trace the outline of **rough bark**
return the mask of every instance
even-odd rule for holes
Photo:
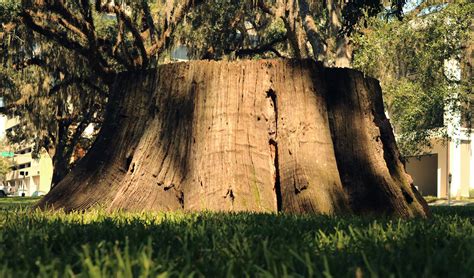
[[[360,72],[347,69],[331,69],[326,71],[327,91],[327,100],[330,126],[339,173],[345,190],[349,195],[350,206],[354,212],[362,214],[373,213],[393,214],[408,217],[427,214],[429,210],[426,203],[411,182],[411,178],[406,173],[400,159],[400,154],[397,148],[391,124],[385,115],[381,91],[378,81],[374,79],[366,78]]]
[[[277,211],[301,213],[382,213],[407,217],[429,215],[428,207],[409,180],[401,164],[391,128],[384,114],[380,88],[375,80],[365,78],[358,72],[350,70],[327,69],[309,60],[263,60],[257,61],[222,62],[201,61],[163,65],[156,70],[120,74],[116,79],[103,127],[93,147],[74,170],[40,202],[39,207],[51,206],[68,210],[86,209],[98,205],[111,210],[120,209],[135,211],[203,210],[222,211]]]

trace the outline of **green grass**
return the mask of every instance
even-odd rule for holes
[[[38,201],[41,197],[7,197],[5,198],[0,198],[0,210],[16,210],[29,207]]]
[[[425,199],[427,203],[432,203],[439,200],[443,200],[447,198],[440,198],[433,196],[424,196],[423,198]]]
[[[26,208],[27,200],[1,200],[0,208],[0,277],[40,276],[45,277],[109,277],[204,276],[211,277],[236,276],[285,276],[352,277],[356,276],[371,277],[474,277],[474,207],[433,207],[434,217],[429,220],[406,220],[382,218],[307,216],[244,213],[232,214],[203,213],[199,214],[170,213],[166,214],[131,214],[121,213],[109,214],[99,211],[71,214],[31,211]],[[22,207],[16,209],[10,202]]]

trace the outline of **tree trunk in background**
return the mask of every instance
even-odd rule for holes
[[[65,156],[66,152],[67,139],[69,126],[70,124],[60,121],[57,126],[56,134],[56,138],[51,140],[56,140],[52,146],[54,146],[54,149],[50,149],[49,154],[54,154],[50,157],[52,158],[53,170],[51,186],[54,187],[68,174],[69,170],[69,162]],[[63,117],[62,110],[59,108],[57,117]],[[58,105],[58,107],[63,107],[59,105]]]
[[[320,34],[321,34],[320,29],[319,31],[312,15],[309,7],[309,3],[305,0],[298,0],[299,17],[301,18],[306,36],[312,48],[312,56],[315,60],[320,61],[325,61],[327,56],[325,46]]]
[[[52,160],[53,162],[53,172],[52,177],[51,186],[54,187],[68,174],[69,170],[69,161],[64,158],[65,157],[54,156]]]
[[[71,166],[71,159],[73,155],[74,150],[80,139],[89,122],[87,119],[91,115],[87,115],[85,120],[82,121],[74,128],[72,137],[69,134],[71,125],[70,123],[60,122],[57,127],[56,137],[51,139],[51,141],[56,140],[54,144],[49,143],[45,145],[45,148],[48,148],[48,152],[52,159],[53,169],[52,179],[51,186],[54,187],[70,172]]]
[[[112,91],[103,127],[93,147],[72,172],[40,201],[39,207],[63,208],[68,211],[86,209],[99,205],[111,210],[122,209],[133,211],[207,210],[218,211],[278,211],[300,213],[381,213],[406,217],[427,216],[429,212],[425,202],[411,184],[400,162],[391,127],[384,114],[380,88],[376,80],[365,79],[361,73],[345,69],[327,69],[309,60],[261,60],[256,61],[222,62],[199,61],[164,65],[153,71],[120,74]]]
[[[346,34],[342,32],[343,25],[342,8],[345,1],[337,0],[326,0],[326,7],[328,11],[329,29],[329,35],[327,41],[327,48],[324,57],[330,57],[328,63],[330,66],[341,67],[350,67],[352,59],[352,50],[349,44],[349,39]]]
[[[287,31],[287,35],[292,49],[293,49],[293,57],[299,59],[310,58],[309,54],[307,50],[306,43],[307,40],[304,28],[303,27],[303,18],[299,14],[299,10],[297,1],[293,0],[288,0],[284,3],[280,3],[279,11],[277,13],[283,20],[285,27]]]

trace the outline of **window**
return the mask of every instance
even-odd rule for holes
[[[13,171],[27,168],[31,167],[31,163],[29,162],[27,163],[25,163],[13,166],[11,168]]]
[[[31,147],[27,147],[27,148],[22,149],[14,153],[17,154],[22,154],[31,153],[32,149]]]

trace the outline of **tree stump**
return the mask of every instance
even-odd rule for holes
[[[428,216],[429,211],[425,201],[410,182],[401,162],[390,123],[385,117],[380,86],[376,80],[364,77],[362,73],[353,70],[325,68],[310,60],[251,60],[230,62],[199,61],[162,65],[152,71],[119,73],[112,89],[102,129],[92,148],[75,169],[40,201],[38,207],[70,210],[81,210],[100,205],[110,210],[121,209],[132,211],[202,211],[253,211],[258,212],[383,214],[405,217]]]

